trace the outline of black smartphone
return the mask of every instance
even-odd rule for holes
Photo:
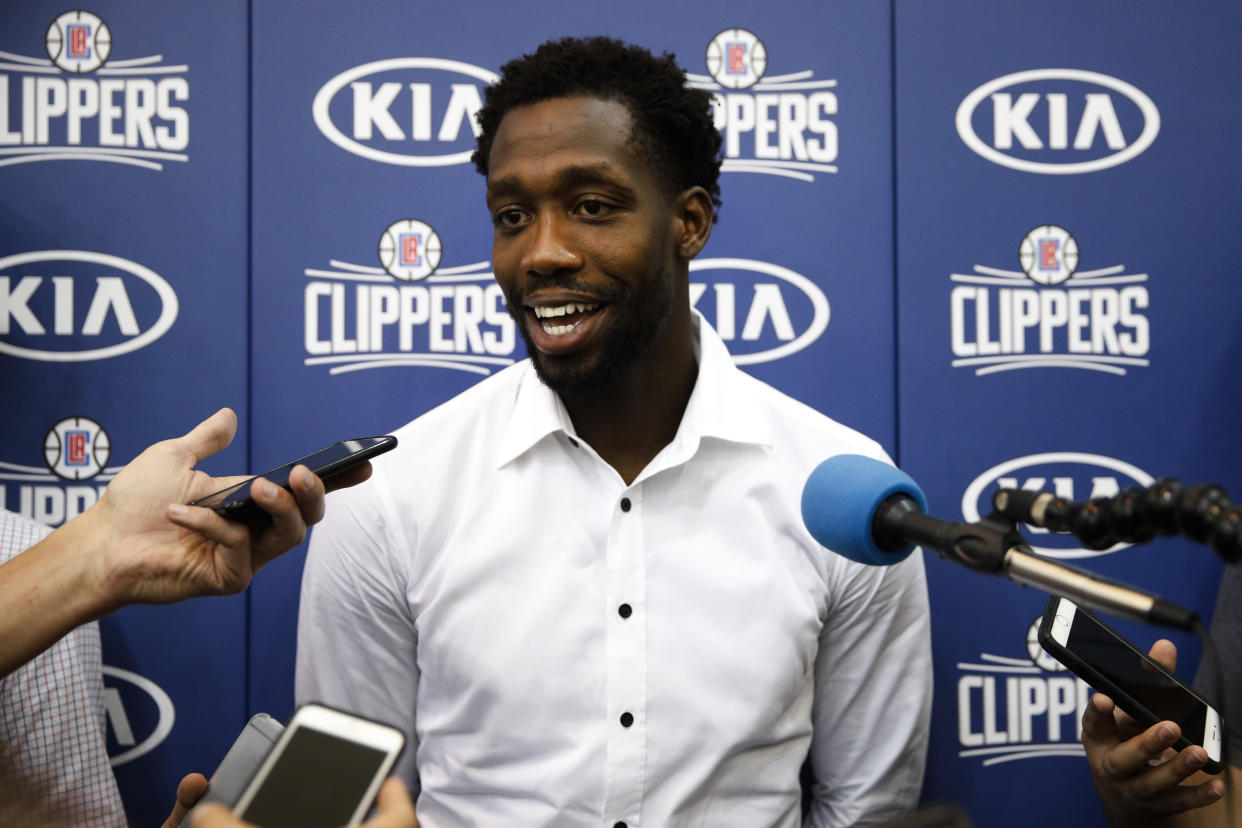
[[[320,478],[325,480],[370,458],[391,450],[397,443],[396,438],[390,435],[366,437],[342,441],[206,496],[193,501],[188,505],[208,507],[230,520],[249,521],[266,518],[267,513],[250,498],[250,487],[253,481],[262,477],[288,490],[290,473],[297,464],[305,465]]]
[[[1038,638],[1043,649],[1093,687],[1108,694],[1120,708],[1146,727],[1168,719],[1180,725],[1182,735],[1176,745],[1178,751],[1193,744],[1201,745],[1210,757],[1204,771],[1215,774],[1223,769],[1224,723],[1215,709],[1199,694],[1094,615],[1065,598],[1053,596],[1041,621]]]

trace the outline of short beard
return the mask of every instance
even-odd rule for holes
[[[527,352],[542,383],[559,395],[571,397],[592,395],[612,385],[622,378],[651,343],[672,311],[674,293],[671,273],[662,267],[623,307],[617,300],[624,295],[619,290],[616,296],[600,297],[609,301],[611,310],[624,316],[612,330],[597,352],[587,357],[579,354],[551,357],[538,351],[527,329],[530,319],[516,296],[507,304],[525,343]]]

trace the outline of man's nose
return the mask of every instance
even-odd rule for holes
[[[571,233],[564,219],[549,212],[545,212],[536,219],[528,236],[530,240],[523,263],[523,270],[531,275],[546,276],[554,276],[560,273],[577,271],[582,265],[581,256],[576,252]]]

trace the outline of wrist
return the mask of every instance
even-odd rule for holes
[[[107,614],[125,603],[123,578],[110,568],[108,551],[111,535],[108,521],[101,516],[102,503],[96,503],[85,512],[60,527],[55,534],[59,536],[55,552],[62,557],[61,571],[74,580],[72,593],[75,614],[83,616],[83,621],[94,620]]]

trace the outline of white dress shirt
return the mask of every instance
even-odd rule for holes
[[[301,597],[296,684],[297,702],[317,700],[400,726],[409,739],[397,769],[418,794],[417,813],[422,826],[797,826],[800,768],[810,749],[816,780],[810,825],[852,825],[914,807],[922,784],[931,694],[929,616],[921,556],[887,568],[858,565],[817,545],[800,518],[800,492],[812,468],[828,456],[849,452],[887,459],[878,444],[737,370],[718,336],[700,319],[700,373],[676,436],[629,485],[575,433],[564,406],[526,363],[510,366],[396,432],[400,446],[377,461],[370,483],[334,494],[310,544]]]

